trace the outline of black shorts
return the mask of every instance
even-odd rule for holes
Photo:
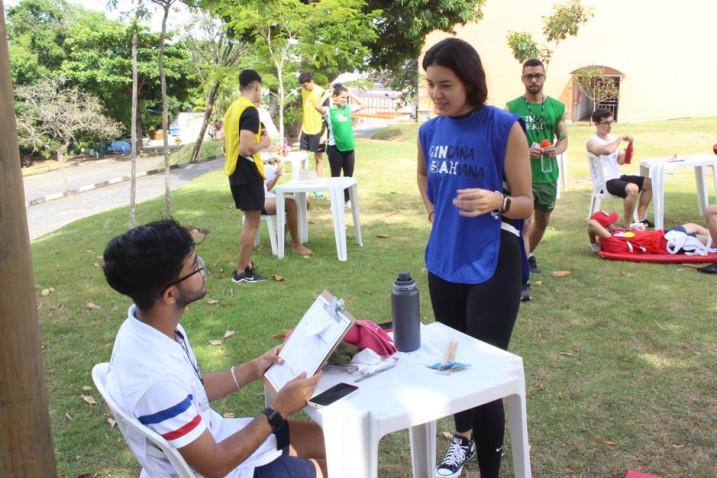
[[[325,152],[325,145],[320,142],[323,134],[323,127],[321,132],[314,134],[309,134],[302,132],[300,138],[300,150],[304,151],[319,152]]]
[[[626,190],[626,186],[631,183],[636,184],[640,193],[643,189],[644,181],[645,177],[633,175],[623,175],[617,179],[613,179],[606,181],[606,189],[611,195],[626,198],[627,195]]]
[[[261,211],[264,207],[264,180],[258,172],[253,162],[245,158],[239,157],[235,171],[229,178],[230,189],[237,209],[244,211]]]

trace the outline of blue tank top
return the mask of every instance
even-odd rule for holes
[[[455,283],[476,284],[484,282],[494,276],[499,254],[502,218],[486,214],[474,218],[460,217],[458,208],[451,203],[460,188],[481,188],[493,191],[502,191],[504,187],[504,161],[510,129],[516,121],[522,122],[518,116],[491,106],[484,106],[478,110],[461,117],[438,116],[421,125],[419,137],[427,172],[427,193],[436,210],[425,254],[427,270],[444,280]],[[509,221],[521,230],[523,221]]]

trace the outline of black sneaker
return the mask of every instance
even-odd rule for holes
[[[466,439],[456,434],[452,438],[451,443],[442,461],[437,467],[435,477],[440,478],[455,478],[459,477],[465,464],[476,456],[476,448],[475,441]]]
[[[530,269],[531,274],[534,273],[541,273],[542,271],[538,265],[535,256],[530,256],[529,258],[528,256],[528,261]]]
[[[646,218],[640,221],[639,222],[645,225],[646,228],[653,228],[654,230],[654,223],[653,223]]]
[[[232,282],[237,283],[256,283],[265,281],[267,279],[265,277],[257,273],[254,268],[247,267],[243,273],[237,273],[236,269],[232,275]]]
[[[712,264],[702,267],[698,269],[699,272],[713,274],[717,274],[717,263],[712,263]]]
[[[525,284],[522,286],[521,295],[521,302],[526,302],[531,300],[532,298],[532,293],[531,288],[529,284]]]

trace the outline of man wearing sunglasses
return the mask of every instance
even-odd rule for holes
[[[530,148],[534,211],[533,216],[525,221],[526,232],[525,243],[531,273],[541,272],[533,253],[541,241],[550,219],[551,214],[554,209],[557,195],[558,165],[556,156],[561,154],[568,148],[567,127],[565,121],[565,105],[559,101],[544,94],[543,89],[546,77],[544,64],[538,59],[529,59],[523,64],[521,77],[525,90],[524,94],[507,103],[507,110],[522,117],[525,123],[527,140]],[[520,300],[526,301],[532,299],[529,283],[525,282]]]
[[[240,478],[288,477],[311,478],[326,476],[324,444],[320,428],[314,423],[286,419],[289,415],[302,409],[315,388],[319,375],[308,378],[299,375],[278,392],[269,406],[253,418],[224,418],[210,407],[209,402],[223,397],[262,377],[266,368],[280,361],[277,346],[252,360],[221,371],[202,373],[184,328],[180,323],[188,305],[204,297],[206,290],[206,265],[195,250],[194,243],[188,231],[172,220],[161,220],[134,228],[112,239],[105,249],[103,270],[109,286],[134,300],[116,336],[107,379],[107,390],[120,407],[175,446],[188,464],[202,476]],[[176,476],[167,458],[141,436],[128,431],[125,438],[148,476]]]

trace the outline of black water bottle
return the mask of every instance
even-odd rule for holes
[[[408,272],[400,272],[394,284],[391,295],[392,301],[392,316],[394,339],[395,344],[399,352],[411,352],[417,350],[421,346],[420,333],[420,325],[419,292],[415,281]]]

